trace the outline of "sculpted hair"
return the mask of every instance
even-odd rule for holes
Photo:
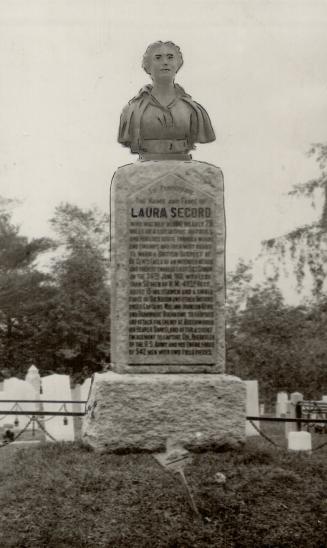
[[[178,71],[183,64],[183,59],[182,54],[180,49],[177,45],[170,41],[162,42],[164,41],[158,41],[151,44],[147,47],[146,51],[143,56],[142,67],[148,75],[150,74],[151,62],[152,54],[154,50],[163,45],[168,46],[174,49],[177,57],[178,65]]]

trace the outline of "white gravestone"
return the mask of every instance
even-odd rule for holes
[[[296,407],[297,403],[303,400],[303,396],[301,393],[297,392],[293,392],[290,396],[290,400],[287,406],[287,418],[295,419],[296,417]],[[291,432],[296,432],[298,427],[297,423],[294,421],[292,422],[286,422],[285,425],[285,433],[287,439],[289,434]]]
[[[287,392],[282,391],[284,392],[280,392],[277,394],[276,411],[276,416],[277,418],[286,417],[288,401],[289,401]]]
[[[1,394],[1,399],[16,400],[36,400],[36,394],[34,388],[27,382],[13,377],[4,381],[3,387],[3,391]],[[33,403],[15,402],[10,402],[6,403],[1,403],[1,409],[11,411],[14,407],[16,411],[23,411],[31,414],[38,409],[37,404]],[[10,423],[13,425],[18,420],[19,431],[20,430],[26,427],[30,419],[30,416],[20,415],[13,415],[3,416],[3,414],[0,418],[5,417],[0,423]],[[32,424],[28,427],[32,429]]]
[[[25,381],[29,383],[34,388],[36,395],[36,399],[39,399],[41,383],[41,380],[38,369],[33,365],[31,365],[25,377]]]
[[[84,384],[76,384],[72,390],[72,397],[73,401],[83,401],[87,402],[88,397],[91,385],[91,378],[87,378],[83,383]],[[74,404],[74,411],[79,412],[83,412],[85,411],[86,403],[84,404]]]
[[[246,386],[246,416],[259,416],[259,404],[258,385],[258,381],[254,380],[248,380],[244,381]],[[246,436],[250,436],[261,435],[247,419],[245,428]],[[253,421],[257,428],[260,428],[260,421]]]
[[[43,400],[67,400],[71,401],[72,397],[70,383],[70,377],[66,375],[53,374],[42,378]],[[61,416],[45,416],[45,422],[44,424],[46,431],[51,435],[46,437],[47,441],[74,441],[74,425],[72,416],[65,417]],[[72,404],[66,404],[65,410],[62,403],[44,403],[43,406],[44,411],[65,411],[72,412]],[[50,436],[51,436],[55,439],[53,440]]]
[[[302,432],[289,432],[288,435],[288,450],[299,451],[307,451],[311,452],[312,448],[311,438],[311,434],[308,432],[300,431]]]

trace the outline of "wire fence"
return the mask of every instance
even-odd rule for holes
[[[287,423],[296,423],[298,432],[302,431],[302,424],[312,425],[316,423],[320,424],[323,423],[327,425],[327,418],[322,419],[314,418],[307,418],[299,417],[295,418],[281,417],[265,417],[261,416],[257,417],[253,416],[247,416],[246,418],[261,437],[277,448],[283,450],[287,449],[285,447],[278,443],[270,436],[257,426],[256,422],[258,421],[262,422]],[[327,441],[323,443],[316,446],[311,449],[311,452],[317,451],[321,449],[327,445]]]
[[[3,434],[3,443],[0,444],[0,448],[4,447],[15,442],[26,432],[31,429],[33,438],[35,438],[37,428],[47,437],[54,442],[58,441],[48,430],[44,424],[58,416],[63,416],[64,424],[67,424],[67,417],[83,417],[86,413],[86,400],[17,400],[5,399],[0,401],[0,405],[12,403],[12,407],[6,410],[0,409],[0,422],[9,417],[15,416],[14,426],[19,427],[18,416],[24,416],[28,418],[28,423],[15,434],[9,426]],[[80,411],[69,411],[67,408],[68,405],[84,405],[84,410]],[[57,411],[51,411],[43,409],[44,405],[55,404],[61,405]],[[29,411],[22,409],[25,404],[35,404],[35,409]]]
[[[82,400],[0,400],[0,407],[2,403],[13,403],[12,409],[0,410],[0,421],[9,416],[25,416],[29,419],[26,425],[20,431],[15,434],[8,429],[7,436],[2,444],[0,444],[0,448],[14,442],[24,434],[28,430],[32,427],[32,434],[35,438],[35,432],[38,427],[45,435],[53,441],[59,441],[49,432],[44,424],[55,417],[62,416],[64,420],[64,425],[68,417],[83,417],[86,413],[86,407],[87,401]],[[301,431],[303,425],[323,424],[327,425],[327,418],[306,418],[297,413],[299,415],[295,418],[287,417],[248,416],[247,415],[246,419],[261,437],[274,446],[279,449],[286,449],[282,445],[273,440],[271,436],[264,432],[261,427],[256,426],[258,422],[277,423],[296,423],[297,431]],[[49,411],[42,409],[44,404],[60,404],[58,411]],[[23,410],[20,404],[27,404],[36,404],[41,408],[30,411]],[[83,411],[68,411],[67,405],[84,405]],[[313,448],[312,451],[316,451],[321,449],[327,445],[327,441]]]

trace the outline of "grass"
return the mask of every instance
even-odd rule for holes
[[[211,452],[194,454],[192,464],[186,467],[185,474],[201,515],[200,519],[193,516],[178,478],[163,469],[150,454],[137,454],[121,455],[95,453],[78,443],[49,444],[19,449],[9,446],[0,449],[0,548],[32,548],[171,547],[250,547],[289,548],[296,547],[325,548],[327,544],[327,448],[308,455],[291,453],[274,448],[261,439],[250,438],[244,447],[238,450],[215,453]],[[226,489],[216,483],[215,475],[219,471],[227,476]],[[326,440],[326,436],[317,436],[319,442]]]

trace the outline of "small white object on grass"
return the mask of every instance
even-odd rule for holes
[[[226,477],[223,473],[217,472],[214,477],[215,477],[215,479],[216,483],[221,484],[223,484],[222,485],[226,483]]]
[[[289,432],[288,437],[288,448],[289,450],[298,451],[306,451],[311,452],[312,448],[311,435],[309,432],[301,432],[296,431],[298,432]]]

